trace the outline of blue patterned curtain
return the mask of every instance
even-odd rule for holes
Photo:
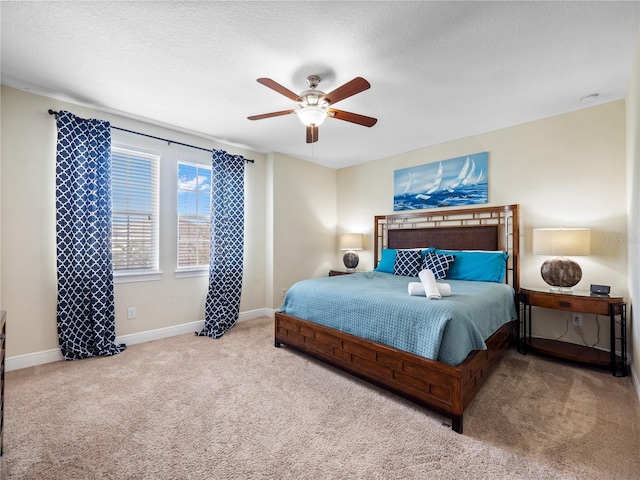
[[[62,111],[56,115],[58,133],[56,167],[56,219],[58,296],[57,309],[57,321],[59,342],[64,359],[71,360],[101,355],[114,355],[124,350],[126,345],[115,345],[115,320],[111,241],[111,142],[110,123],[100,120],[79,118],[68,112]]]
[[[238,155],[231,155],[224,151],[214,151],[212,157],[211,218],[209,285],[205,308],[205,328],[197,335],[219,338],[230,328],[234,326],[238,319],[243,276],[244,230],[244,177],[245,159]]]

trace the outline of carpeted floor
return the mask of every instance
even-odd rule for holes
[[[640,471],[640,408],[629,378],[615,378],[605,371],[587,369],[510,351],[467,411],[463,436],[450,431],[446,419],[283,347],[274,349],[272,319],[242,321],[220,340],[184,335],[133,346],[113,357],[49,364],[6,373],[5,450],[1,468],[3,479],[469,479],[637,479]]]

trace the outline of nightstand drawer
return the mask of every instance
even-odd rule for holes
[[[552,293],[541,292],[526,290],[525,294],[527,297],[527,303],[534,306],[567,311],[609,315],[610,311],[608,306],[612,303],[619,303],[623,302],[623,298],[614,297],[608,298],[596,297],[576,296]]]

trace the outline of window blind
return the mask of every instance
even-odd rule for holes
[[[158,175],[159,155],[118,147],[112,147],[112,243],[114,266],[114,271],[141,271],[158,269]]]

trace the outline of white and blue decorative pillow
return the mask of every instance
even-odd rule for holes
[[[440,279],[445,278],[450,266],[453,262],[455,258],[453,255],[445,254],[440,254],[430,251],[426,251],[422,265],[422,270],[428,269],[433,272],[435,279]]]
[[[417,277],[420,269],[422,258],[421,250],[397,250],[394,265],[394,274],[404,276]]]

